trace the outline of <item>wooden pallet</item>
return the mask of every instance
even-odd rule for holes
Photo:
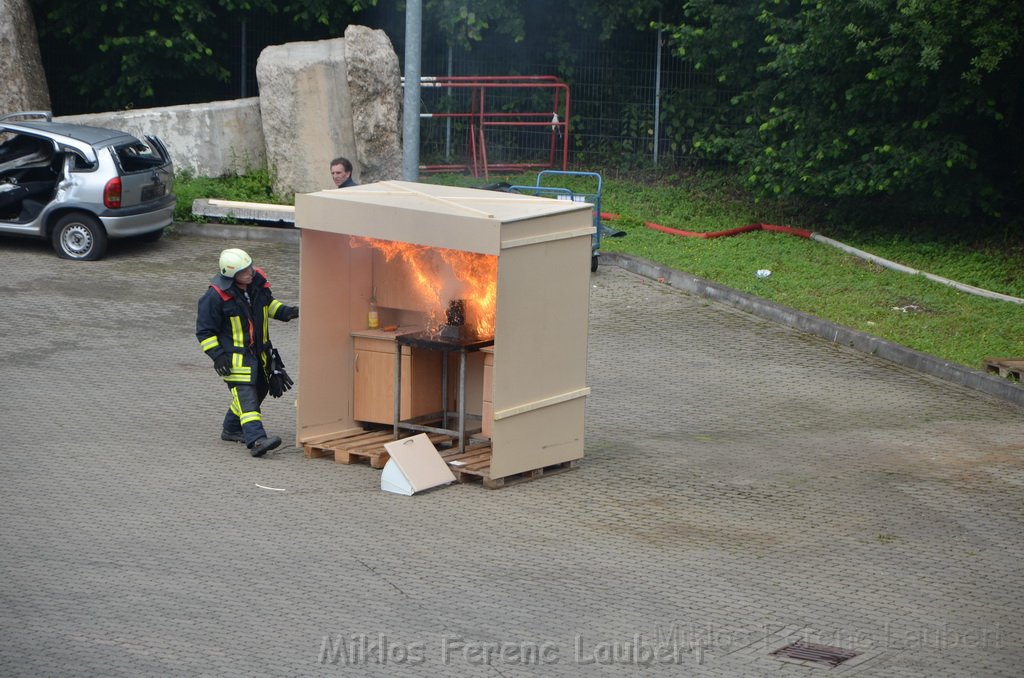
[[[334,448],[334,459],[336,463],[345,464],[351,464],[359,462],[368,462],[371,467],[377,469],[382,469],[391,457],[383,445],[395,440],[393,432],[380,432],[378,433],[371,433],[368,437],[344,441]]]
[[[375,431],[358,431],[320,442],[304,444],[305,456],[311,458],[333,456],[336,463],[347,464],[366,462],[373,468],[382,469],[391,457],[384,446],[395,439],[392,430],[377,430]],[[427,436],[435,446],[451,444],[451,437],[441,434],[432,434]]]
[[[985,358],[984,363],[987,372],[997,374],[1001,377],[1020,382],[1024,373],[1024,358]]]
[[[356,439],[364,438],[371,434],[376,434],[378,431],[367,431],[355,430],[345,434],[314,442],[307,442],[303,444],[304,454],[306,458],[313,458],[332,457],[337,446],[343,444],[347,441],[356,441]]]
[[[442,453],[443,458],[459,482],[464,483],[480,480],[484,488],[495,489],[567,471],[577,467],[580,460],[573,460],[498,478],[490,477],[491,447],[489,441],[468,445],[463,453],[453,450]]]

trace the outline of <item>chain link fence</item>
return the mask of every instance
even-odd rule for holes
[[[489,37],[470,52],[424,43],[421,72],[425,76],[485,76],[532,75],[555,76],[568,84],[571,95],[567,164],[592,170],[707,167],[708,162],[693,153],[692,142],[695,131],[729,93],[719,87],[712,74],[700,72],[659,43],[660,37],[655,31],[620,31],[611,40],[600,40],[592,33],[580,32],[570,45],[533,47]],[[317,40],[331,37],[331,30],[300,32],[285,23],[242,21],[220,28],[224,39],[216,47],[217,57],[230,73],[224,82],[163,83],[144,107],[216,101],[259,95],[254,68],[260,53],[266,46],[298,40]],[[487,160],[498,163],[547,163],[553,145],[551,128],[542,126],[525,127],[497,127],[487,132]],[[421,124],[421,160],[436,164],[464,164],[472,153],[465,119],[423,120]],[[98,112],[95,102],[67,82],[75,64],[66,46],[43,45],[43,57],[51,87],[52,108],[58,114]],[[564,120],[564,102],[553,111],[550,94],[522,90],[490,93],[487,103],[490,111],[543,111]],[[455,112],[472,108],[464,93],[424,89],[422,100],[422,113]],[[400,61],[404,59],[404,46],[392,37]],[[557,149],[556,165],[561,166],[561,138],[554,143]],[[384,25],[388,36],[405,31]]]
[[[544,59],[512,60],[507,50],[482,47],[469,54],[458,50],[433,52],[428,59],[426,49],[422,73],[426,75],[554,75],[568,83],[571,94],[569,165],[594,168],[611,167],[626,170],[660,167],[691,167],[708,163],[692,153],[693,136],[700,124],[729,92],[722,91],[710,76],[695,71],[690,64],[659,47],[657,34],[648,32],[646,45],[634,39],[630,50],[615,44],[586,40],[572,52],[574,63],[570,69]],[[550,130],[500,130],[488,131],[488,158],[493,160],[527,162],[544,157],[552,143]],[[421,157],[456,159],[469,153],[465,126],[447,125],[443,134],[437,125],[421,123],[422,146]],[[489,109],[505,111],[546,111],[564,118],[564,110],[550,111],[550,97],[521,91],[505,92],[488,100]],[[442,99],[429,92],[423,95],[426,113],[455,109],[467,105],[456,98]]]

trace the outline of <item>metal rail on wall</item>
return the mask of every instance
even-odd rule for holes
[[[467,110],[420,113],[421,119],[463,120],[466,125],[466,160],[462,163],[420,165],[420,171],[428,173],[451,172],[469,172],[474,176],[488,178],[491,171],[517,172],[530,169],[557,168],[559,151],[561,155],[560,168],[566,170],[568,153],[568,123],[570,112],[570,93],[568,85],[554,76],[440,76],[420,78],[421,89],[438,88],[468,90]],[[488,131],[498,128],[509,128],[547,130],[547,159],[528,162],[493,161],[488,158]],[[506,107],[495,107],[492,102],[496,95],[514,92],[526,94],[525,101],[537,101],[537,94],[550,96],[550,107],[545,110],[510,110]]]

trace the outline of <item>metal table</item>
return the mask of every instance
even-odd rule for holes
[[[424,331],[395,336],[396,350],[395,381],[394,392],[394,438],[399,439],[400,430],[407,430],[445,434],[458,439],[458,451],[463,452],[465,448],[466,424],[465,400],[466,360],[467,354],[495,344],[493,339],[450,337]],[[405,420],[401,420],[401,367],[403,346],[424,350],[438,351],[442,353],[441,370],[441,389],[442,411]],[[458,393],[457,412],[449,413],[447,406],[448,382],[448,358],[451,353],[458,353],[459,359]],[[448,428],[451,416],[457,416],[457,429]],[[440,417],[441,426],[430,426],[425,422],[432,422]],[[467,432],[471,434],[482,430],[478,428]]]

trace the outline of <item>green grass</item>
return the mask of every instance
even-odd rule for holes
[[[195,199],[221,199],[247,202],[293,204],[284,198],[273,194],[271,177],[268,171],[262,170],[243,175],[218,178],[195,177],[185,172],[176,174],[174,190],[177,196],[177,201],[174,217],[174,221],[203,221],[192,214],[191,208]]]
[[[611,225],[628,233],[624,238],[603,238],[601,249],[635,255],[978,370],[986,357],[1024,357],[1024,305],[978,297],[917,276],[891,271],[824,244],[787,234],[755,232],[732,237],[706,239],[676,236],[649,229],[644,221],[693,232],[721,231],[759,222],[796,226],[817,232],[889,260],[967,284],[1018,297],[1024,297],[1024,252],[1019,245],[949,236],[921,236],[908,229],[902,233],[819,227],[777,207],[755,203],[720,176],[665,177],[657,180],[605,179],[602,188],[602,211],[620,215]],[[236,180],[178,179],[179,206],[197,196],[261,202],[275,202],[268,189],[269,179],[265,174]],[[421,181],[476,187],[501,180],[516,185],[534,185],[536,173],[504,177],[476,178],[459,175],[425,175]],[[596,191],[594,180],[549,176],[544,185],[563,186],[588,195]],[[773,275],[763,281],[755,276],[757,269],[770,269]]]

